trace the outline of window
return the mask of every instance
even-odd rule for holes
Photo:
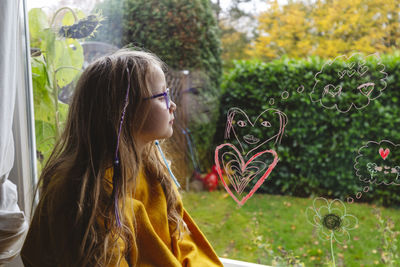
[[[349,1],[344,0],[320,1],[251,1],[232,1],[225,6],[225,1],[121,1],[67,1],[54,1],[51,6],[38,0],[28,1],[31,43],[33,83],[35,94],[35,120],[39,172],[62,129],[70,97],[81,70],[96,58],[129,44],[156,52],[168,65],[167,80],[174,101],[178,106],[171,145],[173,170],[185,189],[182,193],[185,205],[207,237],[220,257],[268,265],[274,265],[318,266],[328,262],[338,266],[396,265],[400,260],[396,247],[399,243],[400,218],[395,209],[400,204],[400,137],[398,130],[400,119],[398,77],[400,4],[387,0]],[[54,50],[53,59],[46,52]],[[44,75],[54,80],[43,80]]]

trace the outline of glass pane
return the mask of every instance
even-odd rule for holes
[[[349,1],[345,0],[273,1],[240,0],[224,1],[121,0],[87,1],[33,1],[28,1],[31,42],[33,82],[35,94],[35,120],[39,168],[43,167],[63,129],[72,95],[81,73],[94,60],[124,47],[132,47],[156,53],[169,67],[166,71],[167,87],[171,88],[171,98],[178,107],[174,113],[173,135],[163,146],[172,165],[172,171],[180,182],[184,205],[220,257],[276,266],[397,266],[400,262],[399,245],[400,217],[397,209],[400,203],[400,122],[398,70],[400,30],[400,4],[391,0]]]

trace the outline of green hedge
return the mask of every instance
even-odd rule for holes
[[[233,107],[244,109],[252,122],[261,111],[271,107],[281,110],[288,116],[288,122],[281,144],[273,146],[276,150],[280,159],[276,167],[258,192],[262,192],[300,196],[324,196],[345,199],[350,196],[357,200],[355,195],[368,185],[358,179],[353,165],[359,149],[369,141],[389,140],[396,144],[400,143],[400,64],[399,66],[400,54],[381,56],[387,77],[387,87],[377,99],[371,101],[367,107],[358,110],[354,108],[345,113],[322,107],[320,103],[312,101],[310,96],[316,82],[314,77],[321,69],[325,62],[318,58],[311,58],[304,60],[291,60],[286,58],[268,63],[243,61],[236,62],[234,67],[226,74],[224,79],[217,133],[214,140],[215,146],[225,142],[224,135],[227,111]],[[326,64],[323,71],[318,77],[320,80],[315,87],[316,93],[311,95],[313,100],[323,89],[320,82],[333,83],[340,80],[343,88],[353,88],[368,78],[372,81],[376,81],[376,89],[380,86],[378,77],[383,76],[378,70],[380,66],[374,58],[367,57],[365,64],[369,72],[362,77],[348,76],[341,80],[338,78],[339,71],[352,68],[351,61],[336,60],[332,65]],[[371,185],[369,193],[364,193],[359,201],[377,202],[386,205],[398,205],[400,201],[400,186]],[[364,103],[365,95],[350,96],[348,91],[342,89],[343,97],[349,99],[360,106]],[[392,152],[392,158],[400,165],[400,150],[396,153]],[[281,95],[284,90],[289,93],[288,99],[282,99]],[[297,93],[297,87],[304,85],[304,93]],[[274,105],[268,104],[272,97],[275,101]],[[375,89],[370,96],[375,97]],[[343,106],[338,105],[343,112]],[[329,100],[325,105],[330,106]]]

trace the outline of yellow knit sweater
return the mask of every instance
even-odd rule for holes
[[[172,228],[169,224],[167,214],[167,204],[163,189],[159,182],[148,182],[153,179],[147,179],[141,170],[138,176],[135,193],[126,199],[125,208],[125,215],[128,220],[127,224],[134,234],[136,231],[137,255],[134,248],[128,252],[128,258],[121,258],[119,251],[124,251],[126,247],[121,238],[117,241],[120,249],[114,249],[113,253],[114,257],[113,262],[110,266],[115,266],[118,261],[121,267],[129,267],[128,262],[132,263],[136,262],[136,266],[161,266],[165,267],[172,266],[194,266],[203,267],[223,266],[210,244],[185,209],[182,209],[182,218],[190,230],[190,234],[186,234],[179,240],[177,236],[172,234]],[[44,249],[48,232],[40,234],[36,231],[39,229],[39,222],[34,215],[21,255],[24,262],[25,266],[48,266],[45,262],[43,253],[49,254]],[[112,180],[112,169],[107,169],[105,178],[110,181]],[[136,220],[136,229],[134,223],[132,211],[134,212]],[[180,198],[178,205],[183,205]],[[45,223],[42,218],[40,224]]]

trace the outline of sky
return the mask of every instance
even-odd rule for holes
[[[260,0],[253,0],[248,3],[243,3],[239,6],[244,10],[248,12],[254,13],[258,13],[266,10],[267,9],[267,5],[265,0],[264,1]],[[220,0],[220,4],[223,10],[227,9],[230,6],[231,0]],[[211,1],[215,2],[217,1],[213,0]]]

